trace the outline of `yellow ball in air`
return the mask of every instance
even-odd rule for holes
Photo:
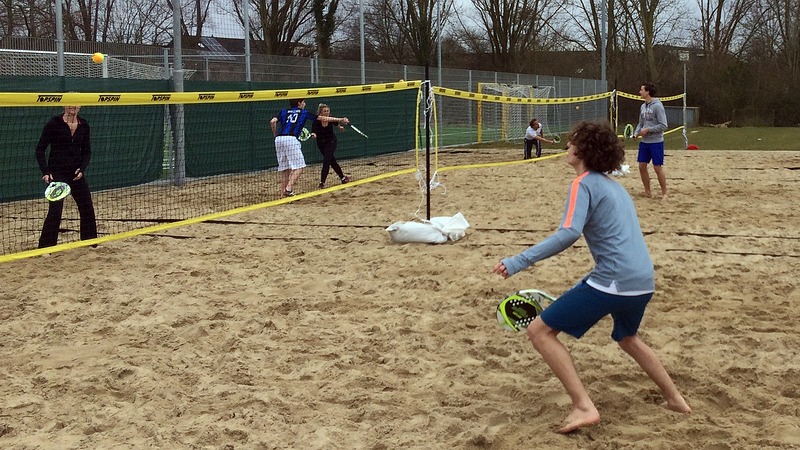
[[[102,63],[105,58],[104,54],[100,53],[101,52],[97,52],[92,55],[92,60],[96,63]]]

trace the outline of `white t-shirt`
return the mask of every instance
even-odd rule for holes
[[[529,126],[527,130],[525,130],[525,139],[531,141],[537,138],[535,137],[537,136],[541,136],[542,134],[542,125],[540,122],[539,126],[534,129],[533,127]]]
[[[526,129],[525,139],[530,140],[534,140],[536,137],[541,135],[541,125],[540,123],[538,129],[535,129],[530,126]]]

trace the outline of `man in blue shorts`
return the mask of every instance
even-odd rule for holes
[[[663,407],[687,415],[691,410],[658,357],[637,335],[647,305],[655,291],[654,268],[639,224],[634,204],[626,189],[606,174],[619,168],[624,159],[624,147],[608,124],[582,122],[570,132],[566,160],[578,175],[570,185],[561,225],[555,233],[519,254],[500,260],[491,271],[506,278],[569,248],[583,235],[595,262],[595,267],[574,286],[548,307],[527,327],[527,335],[534,347],[564,386],[572,401],[572,410],[556,431],[566,433],[600,422],[600,415],[579,377],[568,348],[557,338],[562,331],[579,339],[604,316],[611,315],[614,324],[611,336],[625,352],[629,354],[658,386],[665,400]]]
[[[651,160],[660,185],[663,200],[667,199],[666,177],[663,169],[664,159],[664,133],[667,128],[667,122],[665,110],[660,100],[654,97],[656,93],[656,87],[651,83],[645,83],[641,85],[639,93],[645,102],[641,105],[640,110],[639,122],[634,132],[634,137],[642,139],[640,143],[637,158],[639,165],[639,170],[644,189],[644,196],[651,197],[650,178],[647,167]]]

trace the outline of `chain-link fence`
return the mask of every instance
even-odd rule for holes
[[[302,57],[235,53],[239,47],[244,48],[243,42],[231,39],[202,38],[207,44],[201,49],[182,49],[182,62],[185,79],[209,81],[299,83],[326,85],[362,85],[362,67],[359,61],[338,60]],[[99,43],[80,41],[65,41],[64,75],[68,77],[102,77],[143,79],[170,78],[175,60],[172,49],[165,47]],[[434,85],[476,93],[478,83],[501,83],[540,86],[552,86],[555,90],[555,97],[574,97],[606,92],[609,88],[600,80],[527,74],[444,68],[431,67],[428,74]],[[0,75],[33,75],[58,76],[55,40],[5,36],[0,41]],[[364,65],[364,84],[395,82],[399,80],[420,80],[425,78],[425,69],[421,66],[367,62]],[[96,52],[107,54],[109,63],[118,67],[104,75],[102,65],[92,62],[91,55]]]

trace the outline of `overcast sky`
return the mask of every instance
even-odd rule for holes
[[[215,5],[216,10],[211,12],[209,21],[205,24],[204,35],[209,36],[232,38],[243,38],[244,34],[243,29],[233,13],[228,12],[225,8],[230,9],[229,4],[222,7]],[[677,4],[684,5],[679,7],[683,12],[689,14],[679,14],[678,20],[683,19],[687,19],[697,11],[697,3],[693,0],[677,0],[677,3],[671,3],[676,1],[672,0],[670,4],[675,8]],[[470,0],[454,0],[457,8],[460,13],[467,13],[461,19],[468,20],[476,15],[469,12],[474,12],[475,8]],[[670,42],[675,45],[688,45],[689,36],[681,36],[682,32],[671,36]],[[252,10],[250,11],[251,19],[256,12]],[[357,2],[360,0],[352,0]]]

